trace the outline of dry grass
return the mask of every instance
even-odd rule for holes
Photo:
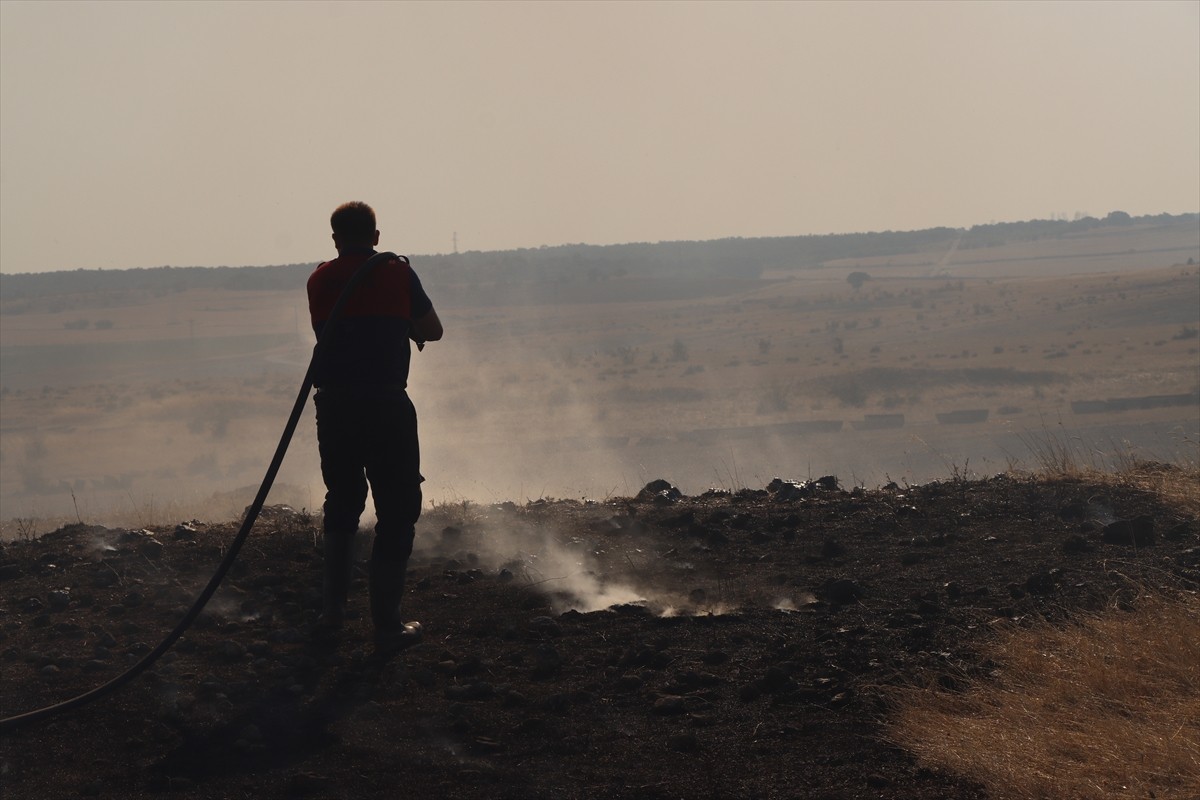
[[[1193,592],[1172,595],[1142,594],[1131,612],[1114,608],[1101,614],[1083,617],[1066,626],[1044,623],[1034,628],[1004,631],[987,655],[998,666],[987,680],[970,681],[965,691],[909,688],[899,691],[890,736],[925,763],[978,780],[995,798],[1175,798],[1193,800],[1200,796],[1200,600]]]
[[[1140,462],[1118,473],[1102,476],[1102,479],[1139,489],[1159,496],[1167,503],[1173,505],[1183,512],[1200,517],[1200,468],[1194,463],[1188,466],[1180,466],[1155,462]]]
[[[1036,474],[1048,478],[1066,478],[1137,489],[1157,496],[1183,513],[1200,516],[1200,443],[1187,434],[1171,444],[1169,458],[1165,461],[1146,457],[1119,443],[1112,442],[1102,451],[1085,447],[1079,438],[1043,427],[1041,432],[1020,437],[1036,464]],[[1018,472],[1014,463],[1009,465]]]

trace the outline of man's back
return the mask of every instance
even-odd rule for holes
[[[375,267],[345,304],[313,379],[317,387],[390,385],[404,387],[407,381],[411,353],[409,343],[413,317],[422,318],[431,311],[432,305],[405,257],[399,256]],[[374,252],[368,248],[344,249],[338,257],[319,266],[308,279],[309,306],[314,331],[320,336],[342,291],[355,273]]]

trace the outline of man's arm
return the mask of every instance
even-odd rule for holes
[[[411,319],[410,338],[419,344],[429,341],[436,341],[441,339],[443,334],[442,324],[434,308],[430,308],[422,317]]]

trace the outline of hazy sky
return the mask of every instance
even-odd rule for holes
[[[258,265],[314,261],[329,256],[328,213],[343,199],[365,199],[379,211],[384,248],[419,254],[463,250],[920,228],[1124,210],[1133,214],[1200,211],[1200,2],[671,3],[19,2],[0,1],[0,272],[172,265]]]

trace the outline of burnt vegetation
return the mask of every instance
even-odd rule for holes
[[[599,502],[541,500],[485,506],[463,503],[438,506],[422,520],[404,608],[425,626],[424,642],[395,656],[371,650],[361,572],[352,595],[350,631],[336,644],[316,643],[307,632],[319,608],[319,519],[286,507],[268,508],[230,577],[191,631],[151,672],[116,696],[22,732],[5,742],[2,758],[7,797],[102,796],[396,797],[398,779],[411,796],[477,798],[990,797],[986,784],[895,743],[890,724],[896,692],[932,683],[954,693],[994,674],[995,631],[1068,624],[1079,613],[1133,610],[1146,589],[1200,590],[1200,523],[1195,514],[1194,471],[1145,463],[1118,477],[1001,475],[868,490],[844,486],[835,476],[687,497],[663,480],[634,496]],[[61,700],[114,676],[169,630],[222,553],[235,525],[191,523],[132,531],[74,524],[0,552],[2,703],[6,715]],[[1163,776],[1126,775],[1164,798],[1194,796],[1195,777],[1184,772]],[[1172,734],[1185,746],[1199,734],[1193,720]],[[1111,797],[1103,788],[1064,796]]]

